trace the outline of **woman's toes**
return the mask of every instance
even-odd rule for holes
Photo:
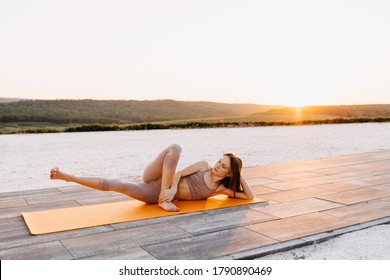
[[[54,167],[56,168],[52,168],[50,171],[50,178],[53,179],[54,179],[57,172],[58,172],[58,168]]]
[[[61,179],[59,180],[64,179],[64,174],[57,168],[59,167],[55,167],[50,170],[50,179]]]
[[[174,205],[173,203],[169,202],[163,202],[158,205],[164,210],[170,212],[174,212],[179,211],[179,208]]]
[[[175,212],[179,211],[179,208],[175,205],[173,203],[169,203],[170,209],[171,212]]]
[[[180,210],[177,206],[172,203],[174,213],[175,212],[176,212]]]

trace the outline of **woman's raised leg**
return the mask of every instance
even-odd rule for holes
[[[80,177],[60,171],[58,168],[53,168],[50,172],[50,178],[53,179],[64,180],[64,181],[77,183],[81,185],[103,191],[112,191],[122,193],[128,196],[141,201],[148,203],[158,203],[159,191],[158,189],[150,184],[144,183],[137,183],[124,181],[117,179],[108,179],[96,177]]]
[[[167,148],[162,151],[156,158],[156,159],[145,168],[143,176],[144,182],[148,183],[156,180],[161,178],[161,189],[160,194],[166,190],[170,188],[173,180],[180,157],[182,150],[180,146],[176,144],[172,144]],[[158,204],[162,208],[167,211],[178,211],[179,209],[171,202],[162,202]]]
[[[161,178],[161,187],[160,194],[170,188],[175,174],[177,165],[180,158],[181,148],[179,145],[173,144],[161,152],[153,162],[146,167],[143,175],[145,184],[139,184],[127,182],[125,183],[119,180],[109,180],[96,177],[80,177],[60,171],[58,168],[53,168],[50,172],[50,178],[62,180],[79,184],[102,191],[113,191],[120,192],[139,200],[149,203],[157,203],[156,196],[155,187],[149,188],[152,184],[148,184]],[[179,211],[179,208],[175,206],[172,202],[160,202],[158,205],[163,209],[167,211]]]
[[[56,167],[55,167],[50,170],[50,179],[54,180],[54,179],[67,181],[68,182],[72,182],[76,183],[92,188],[99,190],[103,190],[100,182],[100,178],[96,177],[78,177],[71,174],[66,173],[60,170]]]

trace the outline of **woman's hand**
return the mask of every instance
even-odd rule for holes
[[[162,192],[159,197],[159,203],[164,202],[171,202],[174,198],[177,191],[177,190],[171,188]]]
[[[242,175],[240,178],[240,182],[244,192],[245,198],[243,199],[247,199],[252,200],[254,197],[253,191],[252,190],[248,183],[246,181],[244,177]]]

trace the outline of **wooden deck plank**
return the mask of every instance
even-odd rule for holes
[[[371,164],[348,164],[350,165],[334,166],[318,169],[313,170],[313,172],[319,173],[327,175],[331,175],[336,174],[348,172],[359,172],[363,170],[366,170],[367,166],[373,167],[372,166]]]
[[[21,229],[14,231],[0,232],[0,250],[12,249],[12,248],[29,246],[31,245],[61,240],[61,239],[78,237],[83,236],[88,236],[89,239],[92,235],[103,232],[108,232],[114,230],[109,226],[102,226],[98,227],[78,230],[56,233],[36,236],[32,236],[29,232],[27,228]]]
[[[325,176],[324,176],[319,177],[306,179],[302,179],[291,181],[287,181],[268,184],[270,183],[263,184],[263,186],[283,191],[301,188],[310,187],[315,187],[319,185],[326,184],[330,182],[329,177]]]
[[[247,229],[241,227],[238,228],[210,233],[192,237],[183,238],[151,245],[142,246],[145,250],[158,259],[162,260],[167,259],[193,259],[197,260],[204,259],[210,259],[229,254],[264,246],[276,243],[277,241]]]
[[[111,252],[108,253],[91,256],[86,257],[80,259],[85,260],[156,260],[156,258],[151,255],[140,247],[133,247],[131,248],[119,251]]]
[[[367,202],[360,203],[349,206],[339,208],[325,211],[323,213],[333,216],[346,219],[352,220],[357,223],[361,223],[382,218],[390,216],[390,196],[383,199]]]
[[[69,201],[65,201],[49,202],[44,204],[32,205],[34,206],[29,205],[20,207],[12,207],[1,209],[0,214],[0,219],[2,219],[21,216],[21,212],[27,212],[45,210],[53,209],[71,207],[75,207],[80,205],[75,202],[76,201],[67,200]]]
[[[310,178],[314,178],[322,176],[322,174],[315,173],[311,172],[303,171],[298,171],[300,172],[284,173],[276,174],[268,176],[266,178],[271,180],[284,182],[285,181],[291,181],[304,179],[306,180]]]
[[[133,228],[145,226],[149,226],[159,224],[173,223],[175,221],[179,221],[182,219],[184,219],[204,214],[201,212],[197,212],[193,213],[188,213],[180,215],[177,215],[162,217],[151,219],[134,221],[121,223],[113,224],[110,226],[118,230]]]
[[[348,172],[336,174],[328,175],[327,178],[329,182],[336,182],[352,180],[358,180],[364,182],[365,179],[371,176],[375,176],[383,174],[383,172],[388,172],[384,170],[373,169],[371,170],[365,170],[358,172]]]
[[[267,187],[257,186],[251,186],[252,190],[255,195],[260,195],[270,193],[278,192],[279,190]]]
[[[331,182],[333,183],[325,184],[324,184],[316,186],[316,188],[321,189],[328,190],[334,192],[340,192],[352,190],[362,188],[362,186],[358,184],[356,184],[345,182]]]
[[[76,202],[81,205],[84,206],[89,205],[93,205],[107,203],[115,202],[126,201],[133,199],[129,197],[121,194],[119,194],[117,195],[101,196],[89,198],[76,199]]]
[[[328,231],[356,224],[356,222],[320,213],[311,213],[304,215],[296,216],[268,222],[246,226],[249,229],[279,241],[285,241],[300,238],[306,236]]]
[[[379,201],[383,200],[384,201],[390,201],[390,197],[387,197],[379,199]]]
[[[24,191],[8,192],[4,193],[0,193],[0,201],[12,199],[18,199],[23,198],[32,197],[36,196],[39,197],[47,195],[51,195],[60,194],[61,192],[56,188],[51,188],[47,189],[43,189]]]
[[[60,192],[59,194],[40,196],[27,197],[26,200],[30,205],[42,204],[57,201],[55,202],[62,201],[73,200],[86,199],[102,197],[106,197],[108,193],[101,191],[91,191],[89,192],[65,193]]]
[[[0,209],[15,207],[27,206],[28,205],[26,201],[24,199],[20,198],[19,199],[15,199],[5,200],[0,201]]]
[[[369,177],[383,175],[377,170],[371,172],[367,170],[363,172],[351,172],[341,173],[311,178],[291,181],[282,182],[274,183],[269,183],[263,184],[263,186],[281,190],[289,190],[298,188],[309,187],[319,187],[326,184],[335,183],[348,182],[355,183],[359,182],[360,185],[365,186],[369,186],[373,184],[369,182]],[[378,172],[380,174],[373,175]],[[387,172],[386,170],[381,172]]]
[[[76,259],[82,258],[125,250],[143,245],[157,243],[179,238],[184,238],[190,235],[182,230],[170,224],[157,224],[148,226],[133,228],[98,234],[94,234],[93,238],[88,236],[64,239],[60,240]]]
[[[94,192],[97,190],[94,190],[94,189],[79,185],[74,185],[70,186],[66,186],[60,187],[57,189],[63,193],[71,193],[86,192],[90,191]]]
[[[248,179],[247,182],[252,186],[257,186],[267,184],[271,184],[280,182],[280,181],[267,178],[263,177],[258,177],[256,178]]]
[[[210,214],[205,214],[187,218],[173,223],[173,224],[182,229],[194,235],[204,234],[211,232],[219,231],[242,226],[276,219],[276,217],[268,214],[260,213],[256,211],[249,209],[235,211],[233,210],[221,212],[218,214],[208,215]]]
[[[360,156],[357,158],[344,157],[342,156],[340,157],[336,157],[319,159],[311,160],[304,160],[295,162],[291,162],[278,164],[267,165],[263,167],[265,171],[281,173],[308,172],[315,172],[317,170],[339,166],[347,165],[351,165],[351,162],[357,164],[365,163],[370,160],[364,157],[365,156]]]
[[[36,244],[20,247],[4,250],[0,250],[0,259],[5,260],[45,260],[49,259],[54,260],[62,260],[73,259],[73,257],[62,245],[59,241],[52,241],[52,242]]]
[[[269,199],[279,202],[287,202],[292,201],[301,200],[306,198],[317,197],[320,195],[324,195],[336,193],[334,191],[321,189],[317,187],[308,187],[306,188],[301,188],[284,191],[275,192],[273,193],[264,194],[263,193],[262,198]]]
[[[373,186],[385,184],[390,184],[390,174],[379,174],[381,175],[370,176],[360,179],[363,182],[369,184],[369,186]]]
[[[390,183],[386,183],[386,184],[377,185],[370,187],[369,188],[378,190],[388,192],[390,192]]]
[[[25,230],[26,228],[26,226],[22,217],[20,216],[18,216],[16,217],[2,219],[0,219],[0,232],[2,233],[12,231]]]
[[[244,168],[243,171],[243,176],[248,179],[255,178],[266,177],[278,173],[276,172],[268,171],[264,170],[264,167],[262,166],[255,166],[253,167]]]
[[[322,211],[326,210],[340,207],[344,206],[344,205],[314,198],[306,198],[308,199],[299,200],[288,202],[271,205],[264,207],[254,207],[251,209],[264,213],[280,218],[284,218]]]
[[[361,202],[372,200],[385,197],[390,196],[390,193],[388,192],[381,191],[372,189],[365,188],[363,189],[358,189],[330,194],[321,194],[316,196],[316,197],[338,203],[349,204],[355,204]]]

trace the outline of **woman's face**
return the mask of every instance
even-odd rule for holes
[[[230,172],[230,159],[228,156],[224,156],[220,158],[214,166],[212,170],[213,173],[218,176],[224,178],[229,176]]]

